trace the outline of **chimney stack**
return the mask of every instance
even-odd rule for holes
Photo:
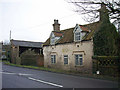
[[[56,31],[60,31],[60,25],[58,21],[59,20],[54,19],[53,30]]]

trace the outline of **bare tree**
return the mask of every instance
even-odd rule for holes
[[[118,22],[120,18],[120,1],[118,0],[68,0],[68,2],[74,4],[76,8],[75,7],[75,11],[79,13],[79,14],[83,14],[84,16],[85,21],[90,22],[98,21],[100,17],[100,13],[99,15],[100,12],[101,4],[105,6],[106,6],[107,9],[110,17],[110,19],[114,19],[115,22]]]

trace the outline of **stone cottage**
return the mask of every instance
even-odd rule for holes
[[[76,26],[75,27],[63,30],[60,30],[60,25],[58,21],[59,20],[54,20],[53,29],[54,29],[51,33],[49,38],[46,41],[43,46],[44,62],[44,66],[47,67],[55,68],[59,69],[68,70],[78,71],[80,72],[91,73],[92,71],[92,65],[93,47],[93,40],[92,40],[94,32],[97,28],[99,26],[99,22],[91,23],[93,24],[82,25],[76,24]]]

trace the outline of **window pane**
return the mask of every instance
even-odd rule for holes
[[[56,63],[56,55],[54,55],[54,63]]]
[[[80,32],[76,32],[78,33],[75,33],[75,40],[78,41],[80,40]]]
[[[78,65],[83,65],[83,59],[81,54],[77,54],[79,55],[75,55],[75,64]]]
[[[64,55],[64,64],[68,64],[68,55]]]
[[[75,64],[78,65],[78,55],[75,55]]]
[[[52,64],[56,63],[56,55],[51,55],[51,62]]]
[[[80,65],[84,64],[83,63],[83,59],[81,57],[80,59]]]
[[[80,58],[82,58],[82,55],[79,55]]]

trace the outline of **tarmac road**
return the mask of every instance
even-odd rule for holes
[[[0,73],[2,73],[2,84],[2,88],[116,88],[118,87],[118,83],[116,82],[109,81],[105,80],[102,80],[90,78],[83,77],[70,75],[55,73],[45,71],[41,71],[32,69],[17,67],[6,65],[3,64],[2,67],[2,72],[1,71]]]

